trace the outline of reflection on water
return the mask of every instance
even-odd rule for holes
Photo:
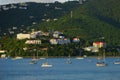
[[[28,63],[32,60],[30,59],[13,60],[9,59],[0,59],[0,80],[119,80],[120,76],[120,65],[117,65],[113,64],[113,63],[115,59],[113,58],[107,58],[107,60],[108,66],[104,67],[96,67],[96,65],[97,59],[93,58],[87,58],[80,60],[73,58],[71,59],[72,63],[73,64],[67,64],[66,61],[68,59],[64,58],[49,58],[51,59],[47,59],[48,62],[53,65],[52,67],[48,68],[42,68],[41,65],[43,63],[46,61],[45,59],[38,60],[37,64],[30,64]]]

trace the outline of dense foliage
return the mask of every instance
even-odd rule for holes
[[[62,3],[56,2],[54,3],[26,3],[25,6],[22,4],[12,4],[6,5],[4,6],[4,5],[0,7],[0,30],[1,34],[4,33],[5,33],[9,30],[7,29],[11,29],[13,27],[17,27],[19,30],[19,28],[23,29],[27,29],[26,28],[28,25],[29,27],[35,23],[39,23],[44,22],[43,19],[45,20],[49,19],[54,20],[52,19],[57,19],[64,15],[65,14],[67,14],[70,10],[78,7],[80,5],[75,2],[70,2]],[[12,8],[10,7],[14,5],[17,8],[10,9]],[[4,8],[9,8],[9,10],[5,10],[2,8],[6,7]]]
[[[108,45],[113,45],[111,46],[119,45],[120,43],[120,35],[119,37],[120,31],[120,23],[119,21],[120,17],[119,10],[120,6],[116,4],[118,4],[120,3],[119,0],[100,0],[102,1],[96,0],[89,0],[87,3],[82,5],[76,9],[73,9],[72,12],[72,16],[71,18],[71,13],[67,14],[63,17],[61,18],[57,21],[52,22],[44,23],[37,25],[39,28],[40,29],[46,29],[55,30],[59,30],[63,32],[70,37],[79,36],[79,37],[92,42],[95,41],[99,41],[101,37],[104,37]]]
[[[107,55],[112,56],[118,53],[119,53],[118,49],[120,45],[120,35],[119,37],[120,31],[120,7],[120,1],[118,0],[90,0],[84,4],[81,5],[77,3],[67,2],[69,3],[60,4],[62,3],[58,3],[52,4],[63,8],[61,12],[54,10],[53,10],[52,6],[47,9],[47,11],[45,7],[45,11],[49,14],[50,12],[50,18],[52,19],[57,17],[58,19],[57,21],[41,22],[38,21],[38,23],[30,27],[33,28],[36,30],[51,31],[51,32],[56,30],[62,32],[70,38],[77,37],[81,39],[81,42],[79,43],[73,43],[65,45],[50,45],[49,43],[45,43],[40,46],[38,44],[37,47],[33,45],[25,45],[25,40],[20,41],[15,39],[15,38],[6,37],[2,37],[0,40],[1,45],[2,44],[0,48],[8,50],[10,55],[12,56],[16,56],[12,54],[15,53],[16,50],[21,50],[21,55],[31,56],[34,53],[36,53],[36,50],[33,49],[38,49],[42,47],[46,47],[49,49],[46,51],[38,51],[39,55],[42,56],[46,56],[47,54],[50,56],[67,56],[70,54],[73,56],[79,55],[81,51],[83,56],[84,55],[86,54],[89,55],[98,55],[95,53],[91,54],[88,52],[83,51],[82,48],[87,46],[91,46],[93,41],[104,41],[107,43],[107,47],[106,49]],[[23,51],[23,47],[29,47],[32,49],[28,51]],[[40,13],[38,11],[38,16],[36,13],[34,16],[38,17]],[[26,13],[28,14],[33,13],[31,12],[33,11]],[[36,5],[34,6],[38,7],[40,5]],[[33,8],[33,7],[31,7],[31,11]],[[42,15],[45,13],[41,13]],[[54,15],[51,14],[55,13],[54,14]]]

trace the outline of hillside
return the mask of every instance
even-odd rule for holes
[[[58,3],[46,4],[40,4],[32,3],[22,4],[22,8],[20,4],[16,4],[17,8],[14,6],[11,7],[16,9],[9,9],[3,6],[1,7],[4,7],[5,11],[1,10],[1,14],[5,17],[6,14],[7,17],[2,19],[5,20],[4,26],[1,26],[2,29],[0,33],[3,32],[4,33],[3,29],[6,29],[8,32],[4,32],[7,34],[3,34],[0,38],[0,50],[6,50],[8,51],[7,55],[14,56],[15,51],[21,50],[22,52],[21,53],[17,53],[18,55],[27,56],[31,56],[36,50],[34,49],[38,49],[39,56],[45,56],[46,53],[49,53],[49,56],[67,56],[70,52],[71,56],[75,56],[79,55],[80,52],[82,52],[82,55],[95,55],[97,56],[98,54],[84,51],[83,48],[87,47],[88,46],[92,46],[93,41],[104,41],[108,44],[107,45],[106,49],[105,47],[106,55],[111,56],[115,56],[115,54],[119,53],[120,47],[120,35],[119,37],[120,31],[120,21],[119,23],[120,17],[119,11],[120,5],[119,7],[120,2],[117,0],[106,0],[108,1],[100,0],[102,1],[96,0],[90,0],[82,4],[78,4],[78,2],[72,2],[74,1],[67,2],[63,4],[56,2]],[[39,45],[40,44],[35,45],[31,44],[25,44],[25,43],[27,39],[23,40],[17,40],[16,38],[16,34],[21,33],[31,33],[31,30],[36,31],[41,30],[39,31],[48,32],[51,34],[49,36],[45,36],[45,35],[34,38],[33,40],[36,39],[40,40],[43,42]],[[49,40],[52,38],[58,39],[58,37],[53,37],[53,32],[55,31],[59,31],[63,33],[65,37],[66,38],[64,39],[69,38],[71,42],[67,44],[63,45],[63,44],[52,45]],[[76,43],[72,41],[75,37],[80,38],[80,42]],[[99,54],[101,54],[103,50],[104,49],[100,49]],[[12,27],[15,25],[15,21],[18,26],[16,27]],[[42,49],[45,48],[47,49],[47,51]],[[6,19],[8,19],[8,23],[7,24]],[[5,14],[4,14],[2,14],[6,12],[9,12]],[[11,33],[8,31],[12,31],[12,33]],[[39,17],[40,15],[41,13],[41,17]],[[30,23],[29,25],[29,21],[31,21]],[[32,6],[31,7],[31,8],[28,7]],[[38,11],[38,16],[37,14]],[[20,23],[19,21],[20,18]]]
[[[90,0],[85,4],[84,4],[77,8],[73,10],[72,11],[72,16],[71,18],[71,13],[67,14],[63,17],[62,17],[57,21],[53,21],[45,23],[42,23],[38,25],[39,29],[54,30],[59,30],[63,32],[70,37],[79,36],[79,37],[91,42],[94,41],[103,41],[103,37],[105,42],[106,41],[108,44],[109,45],[120,45],[120,35],[119,37],[120,31],[120,10],[120,1],[118,0]],[[34,25],[33,27],[35,27]]]
[[[16,28],[21,29],[25,28],[24,29],[28,26],[30,26],[38,23],[48,21],[46,20],[53,19],[51,20],[55,19],[56,20],[65,14],[66,14],[71,10],[78,7],[79,6],[78,2],[68,2],[64,3],[57,2],[53,3],[26,3],[12,4],[0,6],[0,29],[1,33],[7,33],[8,29],[11,29],[13,27],[18,27]]]
[[[99,41],[104,40],[102,39],[104,36],[104,39],[109,45],[119,45],[120,43],[120,35],[119,37],[120,31],[120,7],[120,1],[118,0],[106,0],[108,1],[100,0],[86,0],[88,1],[81,5],[77,3],[79,2],[74,1],[70,1],[65,3],[61,3],[57,2],[53,3],[29,3],[17,4],[13,4],[2,6],[0,8],[0,19],[1,17],[0,25],[0,29],[1,35],[5,33],[7,33],[9,36],[9,31],[13,31],[13,26],[17,27],[17,30],[14,30],[15,35],[18,33],[25,31],[29,31],[32,28],[49,31],[53,31],[58,30],[64,33],[69,37],[79,37],[91,43],[94,41]]]

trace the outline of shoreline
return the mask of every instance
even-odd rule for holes
[[[68,58],[68,56],[48,56],[50,57],[42,56],[38,56],[38,59],[43,58]],[[85,58],[98,58],[100,56],[88,56],[86,57],[82,57]],[[120,58],[119,56],[108,56],[105,58]],[[30,56],[22,56],[20,57],[27,58],[33,58]],[[82,56],[71,56],[71,58],[75,58],[80,57]],[[3,57],[6,58],[15,58],[13,57]],[[0,59],[2,59],[1,56]],[[37,58],[37,57],[36,56],[36,58]]]

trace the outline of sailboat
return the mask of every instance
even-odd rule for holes
[[[53,65],[48,63],[47,59],[46,58],[46,62],[42,63],[41,67],[46,68],[52,67]],[[47,52],[47,56],[48,58],[48,54]]]
[[[45,63],[42,63],[41,67],[47,68],[48,67],[52,67],[52,65],[47,62],[43,62]]]
[[[118,54],[118,58],[114,61],[114,64],[120,64],[120,59]],[[118,51],[119,53],[119,48]]]
[[[32,59],[29,64],[37,64],[37,60],[36,59]]]
[[[84,59],[84,57],[79,56],[77,57],[75,58],[77,59]]]
[[[29,64],[37,64],[38,57],[38,53],[37,52],[37,56],[36,58],[35,54],[34,52],[33,57]]]
[[[107,66],[109,64],[105,63],[105,51],[104,49],[103,58],[99,58],[99,60],[96,64],[96,66],[101,67]]]
[[[120,64],[120,60],[118,59],[113,63],[116,64]]]
[[[81,51],[80,49],[80,53],[78,57],[75,58],[77,59],[81,60],[79,59],[83,59],[85,58],[81,56]]]
[[[70,53],[67,59],[67,64],[71,64],[72,62],[71,63],[71,58]]]
[[[15,51],[15,57],[11,59],[14,60],[23,59],[23,57],[18,56]],[[19,53],[20,55],[20,51],[19,49]]]

